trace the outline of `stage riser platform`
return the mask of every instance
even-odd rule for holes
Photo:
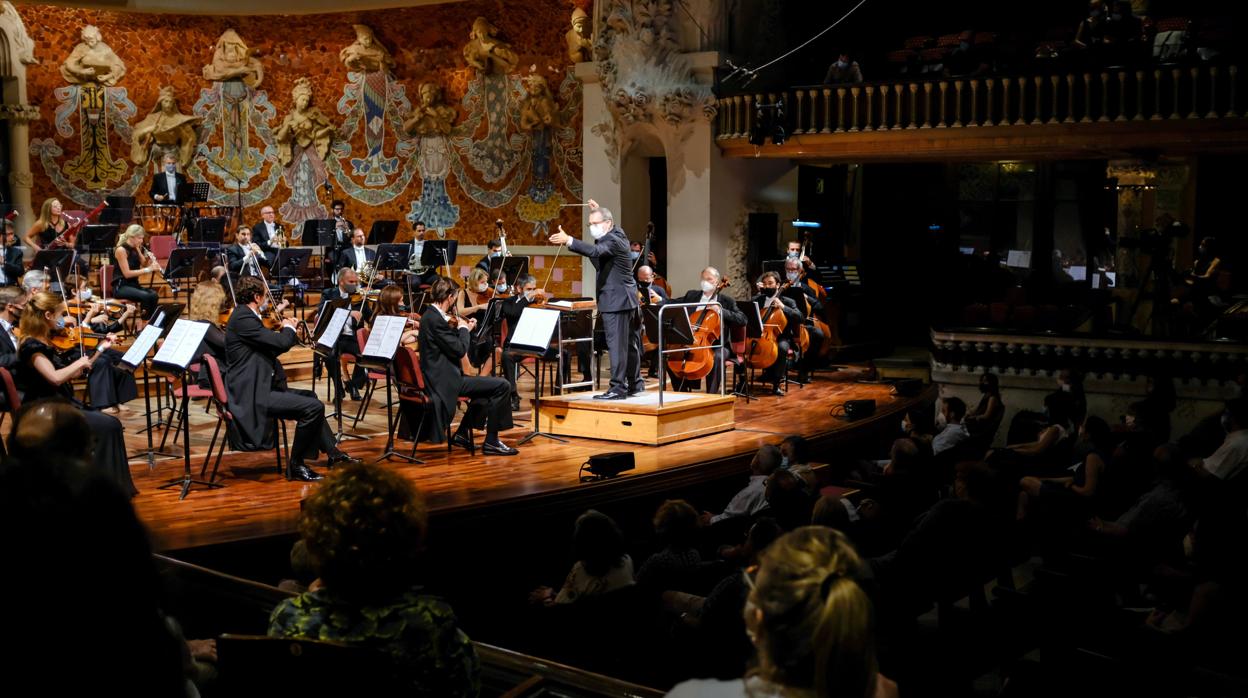
[[[539,431],[562,436],[588,436],[592,438],[655,446],[732,430],[734,426],[734,398],[730,396],[678,394],[668,394],[663,407],[657,405],[657,393],[652,391],[645,394],[648,402],[637,405],[634,400],[606,401],[587,399],[583,396],[540,398]]]

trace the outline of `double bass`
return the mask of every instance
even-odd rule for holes
[[[633,265],[633,273],[635,277],[640,266],[649,264],[648,260],[652,252],[652,243],[654,239],[654,233],[655,227],[653,222],[648,222],[645,237],[640,255]],[[670,298],[672,294],[670,285],[662,275],[658,274],[657,270],[655,270],[653,284],[663,289],[666,295]]]
[[[715,362],[714,351],[711,347],[718,341],[722,331],[720,313],[713,311],[710,306],[704,306],[693,323],[693,344],[686,350],[678,354],[673,354],[667,361],[668,370],[676,377],[688,381],[705,379],[714,368]],[[715,289],[713,296],[730,285],[729,278],[723,277]]]

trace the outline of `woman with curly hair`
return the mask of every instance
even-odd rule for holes
[[[417,561],[427,529],[427,508],[411,483],[393,471],[370,464],[355,464],[334,471],[306,501],[298,527],[318,577],[308,592],[278,604],[270,618],[269,636],[340,642],[386,652],[411,682],[416,696],[476,696],[479,691],[480,663],[471,641],[459,627],[453,611],[442,599],[422,594],[416,583]]]
[[[681,683],[667,695],[675,697],[736,697],[883,698],[897,696],[896,684],[879,674],[875,650],[871,602],[855,580],[862,562],[846,537],[840,531],[808,525],[784,535],[768,547],[753,578],[745,571],[747,584],[751,587],[743,615],[747,633],[757,652],[756,668],[743,679],[729,681],[697,680]]]

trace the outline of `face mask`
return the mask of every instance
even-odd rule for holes
[[[788,468],[790,464],[789,456],[782,456],[780,467],[783,468]]]
[[[88,300],[92,297],[93,293],[91,289],[85,289],[79,292],[79,299],[84,301]]]
[[[176,171],[176,166],[173,164],[166,164],[164,169],[167,174],[174,174]]]
[[[630,260],[634,261],[640,258],[640,251],[630,251]]]
[[[800,278],[800,273],[796,272],[787,272],[786,275],[787,279],[791,282],[795,282]]]
[[[507,289],[507,285],[505,282],[501,282],[496,285],[496,291],[500,292],[505,292]]]
[[[786,254],[788,258],[796,259],[800,258],[800,252],[794,251],[790,251]]]
[[[591,234],[595,240],[600,239],[607,234],[609,230],[604,223],[590,225]]]
[[[270,305],[266,297],[265,299],[261,301],[258,310],[261,314],[266,313]]]
[[[480,293],[485,292],[488,288],[489,287],[487,283],[480,283],[479,285],[478,283],[477,291]]]
[[[66,325],[66,318],[63,316],[57,318],[56,325],[55,324],[56,329],[64,329]]]
[[[837,61],[835,65],[836,65],[836,67],[840,69],[844,69],[848,67],[848,62],[844,61]]]
[[[344,292],[348,294],[353,294],[357,292],[358,288],[358,284],[354,283],[348,283],[344,285]]]
[[[701,289],[704,294],[709,294],[713,292],[715,287],[713,283],[709,281],[703,280],[700,285]]]
[[[1068,393],[1072,391],[1072,385],[1065,383],[1059,385],[1061,391]]]
[[[523,295],[526,301],[530,302],[534,299],[536,295],[536,290],[532,291],[525,291]]]
[[[502,256],[502,252],[500,251],[495,251],[490,254],[491,259],[492,258],[498,258]]]
[[[647,288],[651,285],[651,281],[643,281],[639,280],[638,283],[639,287],[644,288],[642,289]]]

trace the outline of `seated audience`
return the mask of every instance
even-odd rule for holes
[[[765,493],[767,480],[782,462],[781,450],[773,445],[768,444],[761,447],[751,462],[749,483],[733,497],[723,511],[717,514],[703,512],[702,517],[703,523],[707,525],[715,524],[729,519],[753,516],[763,509],[766,505]]]
[[[609,517],[594,510],[588,510],[576,520],[573,543],[573,553],[575,561],[562,586],[557,593],[549,587],[540,587],[530,595],[531,602],[546,604],[570,604],[585,598],[599,596],[634,584],[633,564],[630,557],[625,551],[624,538],[615,522]]]
[[[961,399],[954,397],[941,399],[941,410],[936,422],[938,430],[931,440],[932,455],[938,455],[953,448],[967,439],[969,435],[967,428],[962,422],[966,412],[966,404]]]
[[[1146,560],[1175,559],[1182,557],[1182,541],[1192,522],[1191,493],[1194,476],[1192,470],[1187,467],[1178,448],[1171,445],[1162,445],[1156,449],[1154,455],[1158,476],[1156,484],[1133,504],[1130,509],[1113,521],[1105,521],[1097,517],[1090,518],[1089,527],[1108,543],[1121,545],[1126,552],[1135,554]]]
[[[844,535],[830,529],[806,526],[778,538],[763,555],[756,577],[745,580],[750,589],[744,616],[746,631],[756,650],[757,669],[745,678],[726,681],[696,680],[678,684],[668,695],[676,698],[710,696],[848,696],[868,698],[897,695],[895,684],[878,673],[871,602],[856,581],[862,562]]]
[[[989,452],[987,459],[991,464],[998,465],[1031,468],[1042,467],[1065,467],[1065,450],[1069,446],[1074,428],[1071,412],[1072,399],[1062,393],[1051,393],[1045,397],[1044,424],[1034,441],[1012,444]]]
[[[1028,476],[1020,480],[1021,491],[1019,518],[1024,518],[1036,501],[1042,502],[1047,510],[1078,517],[1080,521],[1097,512],[1096,500],[1114,445],[1113,436],[1106,421],[1094,416],[1088,416],[1080,427],[1075,446],[1076,464],[1071,475],[1043,478]]]
[[[662,548],[645,560],[637,574],[637,583],[657,591],[679,590],[688,577],[700,567],[702,561],[697,545],[700,528],[700,521],[697,511],[685,500],[666,500],[658,509],[653,520],[654,532]]]
[[[440,599],[422,594],[415,581],[419,568],[417,557],[427,533],[427,508],[409,480],[392,470],[374,465],[354,464],[334,470],[304,503],[298,527],[319,578],[306,593],[280,603],[271,614],[269,632],[271,636],[333,641],[379,650],[389,654],[410,679],[414,696],[477,696],[480,685],[480,664],[473,644],[460,628],[452,609]]]
[[[804,480],[790,470],[778,469],[767,480],[765,491],[767,507],[762,511],[774,518],[788,531],[809,523],[814,501]]]
[[[986,371],[980,378],[979,382],[980,400],[973,409],[969,411],[964,419],[968,432],[973,436],[979,437],[989,444],[993,441],[1004,415],[1005,409],[1000,393],[998,375]]]
[[[1227,402],[1222,421],[1226,434],[1221,446],[1209,457],[1193,462],[1193,466],[1199,474],[1216,478],[1223,481],[1229,481],[1239,476],[1248,463],[1248,398],[1237,398]]]

